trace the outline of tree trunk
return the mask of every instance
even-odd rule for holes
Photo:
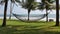
[[[59,0],[56,0],[56,26],[59,26]]]
[[[30,9],[28,9],[28,21],[29,21]]]
[[[32,9],[33,5],[29,4],[32,6],[29,6],[28,11],[28,20],[29,22],[29,17],[31,9]]]
[[[12,1],[10,4],[10,14],[9,19],[11,19],[12,9]]]
[[[2,27],[6,26],[6,16],[7,10],[8,0],[5,0],[5,4],[4,13],[4,17]]]
[[[23,5],[24,4],[24,0],[22,0]]]
[[[46,15],[48,12],[48,7],[46,3]],[[46,22],[48,22],[48,14],[46,17]]]
[[[46,17],[46,22],[48,22],[48,14]],[[46,8],[46,13],[47,15],[48,11]]]

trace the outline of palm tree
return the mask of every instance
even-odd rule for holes
[[[12,9],[13,11],[12,7],[13,9],[14,4],[17,5],[15,2],[20,3],[20,0],[10,0],[10,14],[9,19],[11,19]],[[23,0],[23,1],[24,1],[25,0]]]
[[[45,1],[47,0],[41,0],[41,4],[39,8],[41,10],[42,8],[42,10],[46,9],[46,15],[48,12],[48,8],[49,8],[46,2]],[[48,22],[48,14],[46,17],[46,22]]]
[[[10,4],[10,14],[9,19],[11,19],[12,9],[12,1]]]
[[[59,0],[56,0],[56,26],[59,26]]]
[[[7,12],[8,0],[5,0],[5,3],[4,14],[3,24],[2,25],[3,27],[6,26],[6,14]]]
[[[46,14],[49,12],[47,11],[53,9],[50,7],[54,5],[51,4],[54,4],[52,3],[56,1],[48,0],[41,0],[42,3],[44,7],[40,6],[43,8],[40,9],[44,8],[42,9],[46,9]],[[48,22],[48,14],[46,17],[46,22]]]
[[[45,0],[46,6],[46,14],[47,14],[50,7],[48,4],[48,2],[49,4],[51,0]],[[46,17],[46,22],[48,22],[48,14]]]
[[[2,26],[4,26],[2,27],[6,26],[6,14],[7,12],[8,0],[2,0],[1,3],[5,3],[4,12],[4,17]],[[15,2],[15,1],[19,3],[21,2],[18,0],[11,0],[14,4]]]
[[[27,0],[25,1],[29,4],[27,4],[28,12],[28,22],[29,20],[29,15],[31,10],[33,6],[32,3],[35,1],[33,0]]]
[[[28,20],[29,22],[29,17],[31,10],[34,10],[36,6],[33,5],[37,5],[36,4],[35,0],[24,0],[26,1],[21,3],[23,9],[24,8],[28,10]]]

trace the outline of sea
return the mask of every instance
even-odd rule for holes
[[[42,13],[41,16],[40,15],[40,14],[33,14],[29,16],[31,17],[40,17],[43,16],[43,15]],[[48,14],[48,18],[56,18],[56,14]],[[22,15],[21,13],[20,16],[24,17],[25,16],[26,17],[28,15],[24,14]],[[0,17],[4,17],[4,15],[0,14]],[[12,15],[10,16],[14,17],[16,16]],[[7,15],[8,18],[10,15]],[[18,13],[18,15],[19,15],[19,14]],[[36,16],[34,16],[34,15],[35,15]],[[59,17],[60,19],[60,16]]]
[[[29,20],[35,20],[41,18],[40,14],[31,14],[29,18],[31,19]],[[54,19],[52,20],[56,21],[56,14],[48,14],[48,19]],[[27,19],[27,17],[28,19],[27,14],[22,14],[24,15],[20,14],[19,18],[20,16],[20,19]],[[11,19],[18,19],[13,15],[11,15]],[[4,15],[2,14],[0,14],[0,19],[3,19]],[[6,17],[8,18],[6,19],[9,19],[9,15],[10,17],[9,13]],[[46,17],[42,19],[40,19],[46,21]],[[43,16],[42,13],[41,15]],[[24,16],[25,16],[25,17],[24,18]],[[60,19],[60,16],[59,17]]]

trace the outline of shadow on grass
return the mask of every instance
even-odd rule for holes
[[[46,23],[46,21],[26,21],[14,20],[6,20],[9,21],[14,21],[26,23]]]
[[[39,27],[43,27],[41,26],[33,26],[21,25],[9,25],[5,27],[0,27],[0,34],[60,34],[60,32],[47,31],[43,30],[45,28],[37,28]]]
[[[18,20],[6,20],[9,21],[20,21]]]
[[[46,23],[46,21],[24,21],[27,23]]]

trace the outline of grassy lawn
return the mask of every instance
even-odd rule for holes
[[[2,27],[0,26],[0,34],[60,34],[60,26],[58,27],[53,26],[55,25],[55,22],[46,22],[48,23],[44,22],[40,21],[42,22],[28,22],[30,23],[26,22],[22,22],[17,20],[7,20],[7,26],[6,27]],[[2,20],[0,20],[0,25],[2,24]]]

